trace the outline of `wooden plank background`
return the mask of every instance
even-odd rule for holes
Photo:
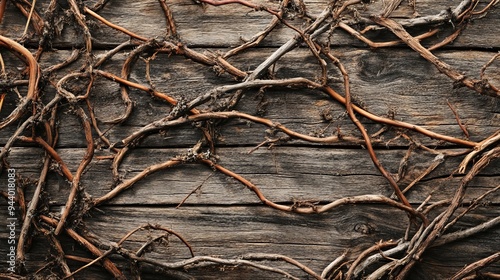
[[[347,205],[321,214],[307,215],[281,212],[263,205],[253,192],[237,181],[200,164],[189,163],[152,174],[97,209],[87,213],[80,225],[68,220],[67,226],[83,231],[88,230],[103,240],[117,242],[130,230],[147,223],[158,224],[180,233],[192,245],[195,256],[215,256],[223,258],[236,258],[254,253],[278,254],[292,257],[319,273],[331,262],[347,250],[351,260],[378,241],[403,238],[408,220],[405,212],[380,204]],[[403,45],[382,49],[372,49],[345,32],[336,31],[331,38],[331,50],[344,64],[349,74],[354,101],[370,112],[382,116],[393,114],[395,119],[421,126],[435,132],[459,138],[465,138],[448,103],[456,108],[473,141],[480,141],[500,130],[500,102],[498,98],[480,95],[467,88],[457,88],[453,82],[415,52]],[[241,119],[231,119],[216,130],[218,163],[248,179],[259,187],[269,200],[289,205],[296,201],[312,201],[321,205],[343,197],[370,194],[392,196],[391,187],[373,164],[363,145],[347,142],[315,144],[295,139],[270,148],[266,146],[249,153],[269,135],[269,128]],[[330,136],[339,130],[346,136],[362,137],[345,112],[345,107],[317,90],[271,88],[262,93],[249,89],[235,109],[253,115],[261,115],[304,134]],[[194,50],[207,54],[224,53],[265,28],[273,17],[267,13],[239,5],[203,6],[188,0],[168,1],[182,42]],[[134,103],[134,112],[127,121],[118,125],[105,124],[125,112],[118,83],[97,77],[90,96],[100,128],[114,144],[148,124],[169,114],[172,107],[140,90],[130,89],[130,97]],[[218,86],[237,83],[232,76],[174,54],[158,53],[150,62],[151,80],[157,90],[181,100],[190,100]],[[478,77],[481,69],[500,49],[500,11],[494,6],[484,17],[477,18],[449,45],[434,52],[439,58],[472,77]],[[412,271],[409,279],[443,279],[451,276],[467,264],[500,251],[500,228],[496,226],[487,231],[442,247],[431,248]],[[123,180],[131,178],[149,166],[187,152],[203,135],[189,124],[149,135],[133,147],[119,168]],[[166,37],[165,18],[157,1],[121,1],[111,0],[98,13],[107,20],[148,38]],[[376,153],[384,167],[395,175],[409,148],[409,142],[398,135],[403,132],[424,144],[441,152],[465,151],[465,147],[439,141],[414,132],[391,128],[375,141]],[[431,194],[431,203],[452,198],[463,176],[453,175],[464,156],[450,157],[406,194],[410,203],[416,208]],[[56,150],[72,172],[76,171],[85,152],[86,143],[80,122],[67,103],[62,102],[58,120],[59,137]],[[84,40],[70,20],[67,1],[59,1],[61,34],[50,41],[50,49],[43,53],[39,62],[42,69],[66,59],[74,49],[84,47]],[[96,140],[96,154],[82,177],[81,188],[96,199],[114,188],[109,148]],[[208,279],[276,279],[279,275],[244,266],[214,265],[189,267],[177,273],[163,272],[164,277]],[[24,190],[26,199],[30,200],[43,163],[44,149],[18,140],[6,159],[28,183]],[[260,45],[228,59],[235,66],[244,71],[252,71],[279,47],[296,34],[280,24]],[[276,79],[305,77],[315,81],[322,72],[308,48],[300,47],[285,55],[273,68]],[[65,204],[70,191],[70,183],[60,173],[59,167],[53,164],[42,195],[48,209],[39,209],[57,215]],[[93,39],[93,55],[97,59],[114,47],[129,40],[129,36],[108,27],[86,14]],[[469,185],[462,210],[475,198],[497,186],[500,178],[500,165],[498,158],[477,175]],[[45,236],[35,235],[29,247],[24,275],[32,275],[55,257]],[[500,199],[496,191],[479,207],[463,218],[450,231],[468,228],[498,217]],[[158,244],[146,256],[165,262],[181,261],[190,257],[187,247],[171,237],[168,244]],[[417,149],[411,153],[405,175],[399,181],[400,186],[406,186],[426,170],[435,158],[434,154]],[[10,1],[1,26],[0,35],[19,39],[27,20]],[[416,1],[416,10],[421,15],[436,14],[462,1]],[[123,63],[132,49],[128,48],[112,57],[100,69],[119,75]],[[76,274],[74,279],[108,279],[112,276],[96,264]],[[61,234],[65,254],[90,258],[94,257],[70,238]],[[123,244],[134,251],[160,233],[142,231]],[[139,59],[133,67],[130,80],[147,86],[146,61]],[[13,73],[25,66],[15,55],[3,49],[1,53],[7,70]],[[264,264],[282,269],[301,279],[310,277],[300,269],[280,261],[265,261]],[[380,13],[384,1],[373,1],[368,4],[354,6],[364,16]],[[330,86],[343,93],[341,74],[333,65],[328,65]],[[500,85],[500,62],[498,58],[486,71],[487,78],[494,85]],[[308,14],[317,16],[328,4],[328,0],[305,1]],[[49,80],[56,82],[71,71],[80,71],[83,61],[81,57],[77,62],[53,74]],[[16,95],[8,94],[5,98],[0,117],[5,118],[17,105]],[[414,10],[404,1],[392,16],[398,19],[411,18]],[[430,46],[451,34],[453,29],[450,23],[436,35],[423,42]],[[0,144],[5,145],[18,126],[14,124],[0,130]],[[114,255],[109,258],[130,278],[128,263],[120,256]],[[162,273],[145,264],[142,279],[156,279]],[[384,125],[360,118],[370,134],[377,133]],[[372,32],[367,36],[376,41],[394,40],[394,36],[381,32]],[[306,25],[300,16],[291,12],[288,21],[302,28]],[[24,42],[35,53],[39,37],[34,34]],[[45,102],[57,93],[52,86],[44,86]],[[37,1],[36,10],[43,16],[49,1]],[[279,1],[254,1],[269,7],[278,8]],[[497,262],[482,272],[499,273],[500,267]],[[5,220],[7,203],[1,199],[1,219]],[[82,266],[81,262],[67,260],[72,271]],[[7,232],[1,231],[0,242],[7,244]],[[8,177],[5,171],[0,176],[2,188]],[[8,249],[1,245],[0,256],[5,257]],[[179,209],[179,203],[198,187]],[[6,272],[3,258],[0,272]],[[479,1],[480,8],[489,1]],[[327,37],[318,39],[325,44]]]

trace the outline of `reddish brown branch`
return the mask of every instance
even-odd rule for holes
[[[398,23],[392,19],[380,17],[373,17],[372,19],[377,23],[389,29],[404,42],[423,57],[436,66],[439,71],[451,78],[454,82],[462,84],[471,89],[481,94],[496,97],[500,97],[500,92],[490,86],[489,82],[481,80],[472,79],[454,69],[449,65],[442,61],[427,49],[421,45],[419,41],[411,35]]]
[[[108,21],[87,7],[84,7],[84,12],[90,15],[104,24],[110,27],[126,34],[133,38],[143,41],[147,41],[148,39],[139,35],[136,34],[122,27],[112,23]]]
[[[359,120],[354,113],[353,107],[351,103],[350,86],[349,77],[345,68],[341,62],[330,54],[329,57],[336,65],[341,72],[344,78],[345,98],[345,105],[349,116],[355,125],[356,125],[363,136],[367,149],[372,160],[374,164],[380,172],[386,179],[394,190],[395,193],[399,200],[406,206],[411,208],[410,204],[400,189],[393,177],[382,165],[377,157],[372,145],[370,137],[367,131]]]
[[[72,229],[65,228],[65,231],[68,235],[88,250],[94,255],[98,257],[103,254],[99,249]],[[115,264],[106,258],[107,259],[103,259],[103,266],[114,278],[124,280],[126,279],[122,272],[117,268]],[[58,225],[58,222],[54,219],[43,215],[39,215],[40,219],[51,226],[54,227]]]
[[[161,6],[163,11],[164,11],[165,18],[167,22],[168,27],[168,31],[167,35],[173,36],[177,36],[177,34],[176,25],[173,17],[172,12],[170,8],[167,4],[165,0],[159,0],[160,6]]]
[[[82,123],[83,128],[87,144],[87,149],[85,154],[80,164],[72,181],[70,194],[66,203],[58,224],[55,230],[55,234],[58,235],[61,231],[65,224],[66,220],[70,213],[73,204],[77,194],[80,188],[80,180],[83,173],[88,164],[91,162],[94,152],[94,143],[92,135],[91,126],[90,121],[83,110],[83,109],[77,107],[76,113],[79,117]]]
[[[192,247],[184,237],[178,233],[168,228],[164,227],[160,225],[149,224],[145,224],[138,227],[134,229],[129,232],[123,237],[118,241],[117,246],[122,246],[120,245],[124,242],[132,235],[136,232],[140,230],[150,230],[150,229],[162,231],[166,232],[175,236],[183,243],[184,243],[189,250],[191,257],[194,257],[194,253]]]
[[[6,3],[7,5],[7,0],[0,0],[0,24],[2,23],[4,14],[5,13]]]
[[[462,279],[466,276],[487,266],[500,260],[500,252],[498,252],[485,258],[477,261],[468,265],[451,277],[450,280],[457,280]]]
[[[469,134],[466,127],[465,126],[460,119],[460,118],[455,107],[448,101],[447,102],[447,103],[450,109],[451,109],[460,128],[463,132],[467,139],[469,139]]]
[[[466,26],[466,24],[460,24],[460,25],[452,34],[448,36],[440,42],[433,45],[428,48],[429,51],[432,51],[447,45],[453,42],[461,33],[465,28]]]
[[[165,119],[160,120],[147,125],[135,132],[131,134],[126,138],[121,141],[121,144],[128,145],[133,141],[141,137],[147,133],[161,129],[199,121],[214,119],[219,119],[240,118],[249,120],[256,123],[262,124],[275,129],[279,130],[293,138],[315,143],[333,143],[346,141],[354,143],[363,143],[363,140],[355,137],[333,135],[324,137],[316,137],[294,131],[281,124],[268,119],[236,111],[231,111],[229,112],[224,112],[202,113],[182,118],[178,118],[173,120]]]
[[[222,57],[227,58],[236,54],[246,49],[259,45],[266,36],[277,26],[280,21],[278,17],[274,17],[270,23],[268,24],[264,30],[253,36],[253,37],[243,44],[237,47],[232,49],[224,54]],[[289,0],[283,0],[285,1],[281,1],[279,13],[281,18],[283,16],[283,12],[285,7],[289,4]]]
[[[51,157],[52,159],[56,161],[63,174],[69,181],[73,181],[73,175],[65,163],[55,149],[50,146],[47,142],[40,137],[31,138],[29,137],[21,136],[17,138],[25,142],[31,142],[39,144]]]
[[[396,41],[378,42],[374,42],[366,37],[364,35],[347,24],[343,22],[338,22],[338,26],[350,34],[366,44],[372,48],[380,48],[400,45],[400,44],[404,43],[401,41]],[[426,32],[415,37],[416,39],[421,40],[432,36],[436,34],[439,30],[440,29],[433,29],[433,30]]]
[[[139,55],[143,52],[151,48],[155,48],[155,41],[150,41],[141,45],[132,51],[130,53],[126,59],[122,66],[121,73],[120,77],[124,80],[128,80],[133,64],[137,61]],[[112,124],[116,124],[120,123],[124,121],[131,115],[133,107],[133,103],[129,96],[127,86],[121,84],[120,89],[122,99],[125,104],[126,108],[125,112],[116,119],[106,122]]]
[[[409,129],[415,131],[432,138],[446,141],[452,143],[462,145],[468,147],[474,147],[478,145],[478,143],[466,140],[464,140],[433,132],[414,124],[399,121],[374,115],[375,114],[370,113],[355,105],[352,105],[353,111],[367,118],[376,122],[382,123],[398,127]],[[330,87],[326,86],[322,89],[332,97],[339,102],[345,105],[346,99]]]
[[[324,205],[304,206],[298,206],[294,205],[290,206],[278,204],[267,199],[258,187],[240,175],[221,166],[221,165],[214,163],[210,160],[206,159],[201,159],[200,161],[216,169],[222,173],[237,180],[254,192],[262,203],[276,209],[288,212],[294,212],[304,214],[320,213],[325,212],[343,205],[362,203],[383,203],[403,210],[414,216],[418,217],[422,220],[424,224],[428,223],[427,218],[412,208],[384,196],[378,195],[364,195],[352,197],[345,197]]]
[[[28,65],[29,69],[29,83],[26,97],[22,101],[10,115],[0,122],[0,129],[1,129],[20,118],[23,114],[29,104],[33,101],[37,99],[38,93],[37,87],[40,75],[40,70],[37,62],[29,50],[24,47],[18,43],[11,39],[0,35],[0,45],[20,54],[24,57],[25,61]]]
[[[129,188],[137,182],[149,175],[157,171],[172,167],[178,165],[182,163],[182,161],[178,159],[172,159],[160,164],[152,165],[145,169],[141,172],[132,178],[125,181],[117,186],[112,190],[106,194],[94,200],[93,200],[92,204],[95,206],[99,205],[113,198],[125,190]]]
[[[94,73],[101,76],[124,85],[133,87],[139,89],[148,93],[155,97],[166,101],[170,104],[176,106],[177,102],[175,99],[168,95],[157,91],[153,89],[146,86],[135,83],[128,80],[112,74],[111,73],[100,70],[94,70]]]

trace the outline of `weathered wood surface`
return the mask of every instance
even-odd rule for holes
[[[192,1],[177,0],[169,2],[179,34],[183,41],[190,46],[215,47],[235,47],[264,29],[273,17],[265,12],[238,5],[230,5],[214,7],[209,5],[201,6]],[[114,23],[124,27],[135,33],[150,38],[165,36],[166,32],[166,24],[163,13],[156,1],[123,1],[111,0],[102,10],[99,14]],[[451,46],[456,47],[493,49],[498,48],[498,37],[491,33],[500,23],[500,18],[496,15],[498,11],[492,10],[481,23],[469,25],[462,35],[456,39]],[[128,40],[129,36],[105,26],[94,19],[89,19],[92,23],[89,27],[97,45],[107,46],[116,45]],[[8,5],[3,26],[8,25],[9,29],[3,28],[2,34],[16,38],[23,32],[25,25],[25,18],[12,5]],[[462,1],[438,0],[440,1],[416,1],[416,11],[421,15],[434,15],[453,7]],[[77,27],[66,25],[61,31],[63,36],[54,39],[54,47],[60,47],[70,48],[75,46],[75,38],[80,47],[84,45],[82,37],[77,35]],[[295,32],[283,26],[273,32],[263,42],[263,46],[280,46],[294,36]],[[343,33],[336,33],[332,39],[333,45],[366,46],[351,36]],[[326,8],[329,2],[324,0],[305,1],[309,15],[317,16]],[[374,14],[378,14],[383,5],[382,1],[374,1],[368,5],[356,8],[357,12],[366,17]],[[404,19],[413,17],[414,10],[405,3],[392,15],[397,18]],[[276,8],[280,5],[278,1],[258,1],[254,3]],[[302,21],[297,11],[291,21],[299,26]],[[47,1],[40,1],[40,14],[45,11],[44,7],[48,5]],[[439,40],[450,34],[443,30],[444,36],[433,40]],[[68,8],[64,2],[58,4],[64,8]],[[67,15],[61,14],[62,20],[67,19]],[[451,24],[442,28],[449,31]],[[377,33],[374,38],[383,40]],[[89,1],[89,6],[96,1]],[[483,8],[485,3],[479,3]]]
[[[352,91],[359,103],[372,113],[383,116],[393,112],[396,119],[422,126],[432,131],[460,138],[464,137],[447,102],[455,105],[462,121],[467,127],[472,141],[480,141],[500,128],[500,101],[475,94],[468,90],[453,88],[453,82],[416,54],[407,50],[352,50],[341,48],[335,52],[344,63],[350,75]],[[268,89],[263,97],[250,89],[236,109],[251,114],[260,113],[272,120],[303,133],[333,135],[339,126],[344,135],[361,136],[345,113],[345,109],[325,94],[320,92],[279,89]],[[158,90],[178,98],[190,99],[224,84],[236,83],[229,75],[218,77],[211,67],[187,61],[183,57],[158,54],[157,58],[151,62],[151,79]],[[111,142],[118,142],[134,131],[151,122],[166,116],[171,108],[163,101],[152,99],[147,93],[131,89],[131,98],[135,103],[135,113],[121,126],[102,124],[102,130],[108,132]],[[92,94],[96,117],[101,121],[110,121],[123,114],[125,107],[121,99],[119,85],[103,78],[97,78],[95,90]],[[266,127],[244,121],[232,120],[220,130],[219,145],[256,145],[264,140]],[[321,73],[309,50],[295,50],[278,63],[275,70],[277,78],[289,78],[301,76],[313,78]],[[192,147],[200,137],[199,131],[188,129],[188,125],[179,129],[174,128],[161,135],[153,134],[138,145],[148,147],[169,147],[175,146]],[[490,59],[494,52],[470,51],[446,51],[438,54],[455,68],[466,70],[468,75],[477,76],[482,66]],[[65,113],[65,121],[60,123],[59,147],[85,147],[85,141],[77,117]],[[253,69],[274,50],[267,48],[250,51],[234,59],[234,65],[243,69]],[[42,58],[42,68],[61,61],[70,55],[70,51],[59,51],[45,54]],[[130,77],[133,81],[146,85],[145,63],[139,59]],[[118,75],[126,54],[119,54],[103,68]],[[407,141],[390,140],[396,136],[393,130],[382,135],[385,141],[382,145],[396,146],[407,145]],[[5,98],[5,110],[0,113],[4,118],[16,104],[16,97],[11,95]],[[431,145],[444,144],[426,137],[413,133],[423,143]],[[383,126],[365,120],[369,133],[375,133]],[[0,136],[0,141],[5,142],[16,127],[10,125]],[[500,83],[499,72],[487,71],[488,79],[494,83]],[[332,84],[342,89],[340,77],[332,76]],[[322,117],[324,111],[333,117],[331,124]],[[19,61],[12,59],[7,61],[17,66]],[[333,75],[337,70],[330,66]],[[352,145],[341,141],[340,145]],[[83,137],[72,137],[77,133]]]
[[[359,149],[341,149],[302,147],[277,147],[272,150],[262,149],[248,155],[250,148],[233,147],[218,149],[219,161],[226,167],[244,176],[259,186],[269,199],[277,202],[292,203],[293,199],[324,202],[331,201],[347,196],[370,194],[391,195],[392,191],[386,181],[374,167],[365,150]],[[155,173],[137,183],[109,203],[119,205],[177,205],[192,191],[201,184],[202,188],[187,200],[186,204],[226,205],[259,204],[258,198],[248,189],[235,180],[213,171],[207,165],[187,164]],[[407,194],[410,202],[417,204],[432,194],[431,203],[449,198],[455,191],[461,177],[450,178],[451,172],[461,161],[462,157],[448,159]],[[179,154],[185,153],[186,149],[158,149],[138,149],[130,153],[121,166],[120,170],[124,180],[132,178],[150,165],[159,163]],[[98,197],[103,195],[115,186],[109,167],[111,160],[95,160],[84,175],[82,186],[91,196]],[[26,176],[34,178],[42,165],[43,150],[32,148],[15,148],[11,152],[12,167],[25,172]],[[498,165],[493,165],[488,167],[470,183],[467,196],[469,200],[478,196],[497,184],[499,180]],[[435,156],[418,152],[414,152],[410,158],[408,171],[400,181],[403,188],[425,171]],[[54,206],[63,205],[69,193],[69,182],[59,176],[52,176],[48,181],[46,189]],[[405,156],[406,150],[378,150],[378,155],[381,161],[390,172],[397,174],[401,159]],[[84,154],[84,149],[73,149],[65,148],[58,151],[64,161],[74,172]],[[500,203],[500,197],[492,196],[487,200],[493,203]]]
[[[171,207],[149,207],[145,206],[127,207],[106,206],[101,208],[102,213],[95,213],[88,219],[88,226],[96,234],[110,241],[118,241],[131,229],[131,225],[137,226],[143,223],[161,224],[180,232],[190,243],[196,255],[221,256],[235,256],[257,253],[282,254],[292,257],[320,272],[337,256],[349,247],[353,256],[381,239],[396,239],[403,235],[405,228],[401,227],[402,221],[406,221],[407,217],[404,213],[379,206],[345,206],[334,211],[317,215],[298,215],[280,212],[262,206],[207,206],[199,205],[182,207],[178,210]],[[458,270],[472,259],[486,257],[483,246],[490,246],[491,251],[499,250],[497,239],[500,230],[496,229],[477,235],[472,239],[460,241],[447,246],[445,250],[435,247],[415,272],[410,279],[445,279],[451,276],[449,272]],[[261,279],[281,279],[278,274],[260,271],[245,266],[235,267],[228,266],[224,268],[209,268],[189,270],[189,274],[204,279],[231,279],[238,278],[251,279],[257,276]],[[154,252],[147,255],[162,261],[180,261],[190,256],[186,247],[173,237],[167,245],[157,245]],[[499,215],[497,208],[488,208],[464,219],[458,227],[471,226],[495,217]],[[40,237],[33,241],[30,257],[34,269],[47,254],[46,242]],[[135,250],[141,247],[145,240],[159,236],[161,233],[142,231],[132,237],[124,246]],[[82,278],[109,279],[100,269],[95,268],[82,273]],[[66,240],[68,246],[72,246],[67,253],[92,257],[71,240]],[[307,279],[305,273],[296,268],[291,270],[292,274],[301,278]],[[158,279],[151,275],[146,274],[143,279]],[[72,263],[76,268],[82,264]],[[285,263],[280,267],[289,268]]]
[[[382,204],[346,205],[321,214],[305,215],[280,212],[263,205],[254,193],[237,181],[200,164],[188,163],[149,175],[115,198],[82,218],[86,228],[108,241],[116,242],[132,229],[145,223],[160,224],[181,234],[192,246],[196,255],[229,258],[255,253],[282,254],[293,258],[320,273],[331,261],[349,249],[349,256],[354,257],[380,240],[398,239],[404,236],[408,218],[404,212]],[[346,33],[336,32],[331,40],[332,50],[347,68],[355,101],[371,112],[383,116],[393,112],[396,119],[424,127],[432,131],[463,139],[464,135],[447,103],[456,107],[461,120],[466,125],[472,141],[481,141],[500,129],[500,99],[479,95],[469,89],[455,88],[452,81],[412,50],[402,47],[373,50]],[[343,197],[369,194],[392,195],[391,187],[373,165],[366,150],[359,144],[343,142],[320,145],[294,139],[268,150],[265,145],[251,154],[247,153],[269,136],[268,127],[233,118],[224,123],[217,132],[217,155],[219,164],[242,175],[260,188],[269,200],[289,205],[297,201],[310,201],[321,205]],[[271,88],[260,94],[255,90],[249,90],[235,109],[251,114],[258,114],[305,134],[330,136],[336,134],[338,126],[343,135],[362,137],[345,112],[345,107],[318,91]],[[223,53],[263,29],[272,18],[269,14],[237,5],[215,7],[177,0],[169,3],[182,42],[200,52]],[[101,122],[120,116],[125,109],[118,84],[98,76],[90,96],[101,128],[114,144],[145,125],[167,115],[172,108],[164,102],[151,98],[147,93],[132,89],[130,95],[135,107],[132,116],[122,125],[110,125]],[[156,89],[179,99],[189,100],[218,86],[236,83],[228,74],[218,75],[212,67],[198,64],[179,56],[159,53],[150,63],[151,78]],[[443,279],[451,276],[465,265],[500,251],[500,228],[496,227],[458,242],[428,250],[419,264],[413,269],[409,279]],[[478,77],[481,68],[500,48],[498,29],[500,18],[498,8],[493,8],[485,17],[472,22],[453,43],[434,54],[469,76]],[[119,169],[124,181],[150,166],[186,152],[202,137],[201,133],[190,125],[184,125],[143,138],[127,156]],[[112,22],[148,38],[165,36],[165,19],[157,1],[111,1],[98,13]],[[448,158],[407,193],[408,200],[415,208],[431,195],[430,203],[451,198],[464,176],[453,175],[464,156]],[[62,104],[59,120],[59,138],[56,150],[71,170],[75,172],[85,152],[85,137],[78,119],[67,104]],[[281,25],[265,39],[259,48],[249,50],[227,60],[242,70],[250,72],[280,46],[296,34]],[[288,54],[274,66],[275,78],[305,77],[315,80],[321,72],[309,50],[301,47]],[[243,266],[227,266],[192,267],[177,278],[189,275],[202,279],[276,279],[279,275]],[[376,154],[389,172],[396,175],[410,143],[398,135],[401,130],[391,129],[376,139]],[[81,188],[94,198],[102,196],[115,186],[110,168],[111,160],[95,157],[82,177]],[[42,166],[43,150],[35,145],[17,142],[7,159],[23,178],[37,180]],[[84,43],[75,26],[65,25],[61,35],[52,41],[53,50],[43,53],[40,63],[42,69],[68,58],[73,47],[82,47]],[[53,213],[58,213],[67,201],[70,185],[54,163],[42,196]],[[87,16],[96,49],[93,54],[97,57],[130,38]],[[464,207],[473,199],[498,186],[500,165],[498,158],[478,174],[468,186]],[[464,217],[450,232],[477,225],[500,216],[500,198],[496,192],[489,195],[481,207]],[[402,189],[427,169],[436,155],[419,150],[411,152],[406,172],[398,182]],[[171,236],[167,245],[158,245],[146,256],[165,262],[181,261],[190,257],[187,248]],[[26,262],[27,273],[33,273],[51,259],[46,238],[38,236],[33,240]],[[26,20],[9,1],[0,31],[1,35],[19,39]],[[465,151],[464,147],[442,142],[410,131],[403,132],[441,152]],[[421,15],[434,14],[453,6],[461,1],[417,1],[417,10]],[[130,49],[116,55],[100,68],[118,75]],[[62,235],[65,254],[94,258],[74,241]],[[110,279],[104,269],[94,266],[75,275],[75,279]],[[135,251],[157,233],[142,231],[123,245]],[[138,59],[129,80],[146,85],[145,62]],[[281,262],[263,262],[269,265],[283,269],[302,279],[310,277],[297,268]],[[329,65],[331,86],[343,93],[341,76],[335,66]],[[486,71],[487,80],[500,86],[499,60]],[[23,65],[14,55],[1,50],[7,69],[16,69]],[[308,13],[317,16],[327,5],[326,1],[307,1]],[[4,102],[0,118],[4,118],[16,105],[16,96],[8,94]],[[382,6],[382,0],[357,9],[364,17],[378,12]],[[55,73],[51,80],[56,81],[71,71],[78,71],[83,63],[81,58],[76,64]],[[424,45],[432,45],[452,33],[451,23],[437,36],[424,41]],[[5,145],[17,126],[11,125],[0,131],[0,144]],[[409,18],[414,11],[405,4],[392,15],[397,18]],[[110,258],[131,278],[127,262],[115,255]],[[383,125],[361,118],[370,134],[377,132]],[[110,155],[108,147],[97,142],[96,156]],[[159,274],[150,267],[141,279],[155,279]],[[373,40],[395,39],[387,33],[371,34]],[[47,85],[44,98],[48,100],[57,92]],[[26,186],[25,195],[29,201],[34,189],[33,183]],[[35,35],[25,44],[32,48],[39,44]],[[500,266],[495,264],[481,272],[499,272]],[[48,1],[38,1],[39,11],[43,14]],[[277,7],[277,1],[260,1],[263,5]],[[69,261],[70,268],[75,271],[82,263]],[[6,203],[1,199],[1,218],[5,216]],[[200,185],[179,209],[175,207]],[[6,244],[7,234],[1,231],[0,242]],[[297,15],[293,20],[299,27],[303,20]],[[334,118],[329,122],[322,116],[325,112]],[[8,180],[4,171],[0,176],[2,184]],[[5,247],[0,245],[0,255],[7,255]],[[60,0],[62,8],[67,9],[66,3]]]

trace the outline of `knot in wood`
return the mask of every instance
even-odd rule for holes
[[[372,225],[371,225],[367,223],[359,223],[354,226],[354,231],[358,232],[362,234],[368,235],[373,233],[375,230]]]

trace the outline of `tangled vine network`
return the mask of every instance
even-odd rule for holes
[[[0,35],[0,48],[26,65],[9,72],[1,58],[0,107],[6,95],[19,95],[16,103],[0,122],[0,129],[13,128],[0,153],[2,174],[10,170],[9,153],[16,143],[41,147],[45,153],[32,197],[16,196],[22,222],[16,249],[16,271],[1,273],[7,279],[24,279],[46,275],[48,267],[29,273],[25,270],[27,249],[34,234],[46,236],[56,253],[50,263],[59,269],[49,269],[60,278],[72,279],[89,267],[98,264],[115,278],[125,279],[124,268],[116,264],[112,257],[117,254],[126,260],[138,279],[142,268],[148,266],[167,276],[188,280],[190,276],[186,271],[197,266],[245,266],[298,280],[290,271],[261,261],[278,261],[291,264],[313,279],[378,279],[382,278],[405,279],[429,248],[446,244],[491,229],[500,223],[500,216],[461,231],[449,231],[461,218],[483,204],[485,198],[495,193],[500,186],[493,187],[464,206],[464,198],[468,185],[475,176],[500,156],[500,130],[479,141],[449,136],[418,125],[368,111],[351,93],[350,74],[329,40],[339,31],[375,49],[406,45],[450,79],[457,88],[468,88],[470,93],[493,99],[500,98],[500,87],[487,79],[486,71],[500,57],[497,53],[481,68],[479,77],[471,77],[440,59],[433,51],[452,43],[472,21],[478,21],[494,8],[499,1],[462,0],[456,6],[431,15],[419,15],[416,1],[384,0],[378,13],[366,16],[358,12],[378,1],[354,0],[333,0],[325,3],[323,11],[315,15],[310,14],[308,5],[301,0],[283,0],[277,3],[258,4],[249,0],[194,0],[201,13],[208,6],[239,5],[266,15],[270,21],[264,29],[239,45],[221,52],[201,52],[184,43],[170,1],[158,0],[157,6],[164,14],[165,29],[158,37],[150,38],[135,33],[103,17],[100,12],[110,5],[107,0],[93,1],[46,1],[42,4],[22,0],[0,0],[0,20],[8,12],[7,5],[19,10],[26,17],[26,30],[18,39]],[[407,234],[399,240],[383,240],[356,255],[347,251],[333,259],[320,273],[286,255],[253,253],[232,258],[197,256],[186,238],[164,225],[140,224],[117,241],[102,240],[84,225],[88,216],[150,174],[186,164],[199,164],[238,181],[254,193],[261,203],[273,209],[300,214],[314,214],[332,211],[342,205],[375,203],[404,211],[408,216]],[[392,197],[374,194],[345,197],[331,202],[311,203],[304,201],[285,203],[271,201],[259,187],[244,176],[228,168],[218,157],[217,129],[229,125],[232,118],[264,126],[269,136],[249,153],[263,146],[274,147],[294,141],[330,147],[335,143],[363,146],[377,169],[391,187]],[[304,90],[324,95],[342,106],[358,131],[346,134],[339,128],[328,134],[303,133],[258,114],[250,114],[238,110],[244,95],[273,89]],[[162,55],[185,57],[189,62],[202,65],[219,76],[232,77],[231,82],[201,93],[190,99],[161,92],[152,81],[149,62]],[[436,160],[406,188],[402,188],[397,177],[386,169],[377,156],[376,146],[386,144],[378,137],[382,132],[369,135],[365,120],[398,131],[398,139],[404,139],[411,147],[436,156]],[[198,130],[202,137],[187,151],[160,163],[152,164],[129,179],[120,169],[123,160],[142,141],[151,136],[178,127]],[[463,155],[463,159],[452,175],[462,178],[452,196],[445,200],[429,204],[430,196],[418,206],[412,205],[406,195],[407,191],[445,161]],[[138,109],[129,94],[130,88],[144,92],[165,105],[167,115],[136,129],[119,141],[111,141],[108,132],[100,128],[104,125],[122,126]],[[57,150],[61,108],[68,108],[79,119],[85,138],[86,150],[76,170],[72,172]],[[273,67],[296,48],[307,49],[317,66],[315,78],[298,77],[278,78],[273,74]],[[100,90],[97,85],[103,81],[119,84],[124,113],[111,121],[103,122],[96,118],[93,98]],[[239,69],[231,60],[258,46],[277,30],[291,31],[293,35],[254,69]],[[61,26],[74,26],[85,42],[62,62],[42,68],[40,60],[44,53],[51,53],[54,42],[60,34]],[[90,188],[82,188],[82,177],[92,162],[97,160],[109,160],[114,186],[108,193],[98,197],[93,196]],[[147,256],[146,251],[165,236],[175,236],[185,245],[192,257],[176,262],[163,262]],[[43,198],[47,178],[54,170],[70,182],[71,190],[61,213],[53,212],[47,205],[50,198]],[[485,258],[475,260],[455,273],[451,279],[483,277],[499,279],[500,275],[486,269],[500,259],[498,251]],[[130,39],[104,53],[95,50],[92,24],[128,35]],[[90,260],[65,253],[60,239],[63,232],[96,257]],[[141,229],[162,234],[145,242],[138,252],[126,247],[125,242]],[[149,84],[138,83],[131,78],[132,69],[140,57],[146,62],[146,78]],[[434,149],[420,142],[408,132],[438,140],[458,149]],[[127,54],[119,74],[106,71],[104,66],[118,54]],[[402,19],[391,16],[402,5],[411,5],[415,11],[414,17]],[[455,108],[449,104],[464,135],[468,133]],[[385,32],[387,41],[373,41],[372,32]],[[84,263],[81,267],[72,271],[67,259]],[[17,173],[18,193],[23,195],[22,174]],[[445,38],[437,36],[451,26],[453,30]],[[430,46],[422,45],[427,38],[434,38],[436,43]],[[108,152],[107,156],[95,156],[96,148]],[[332,75],[337,75],[337,83],[332,84]],[[291,17],[301,17],[300,24]],[[2,195],[7,198],[8,194],[2,189]],[[10,109],[4,103],[3,111]]]

